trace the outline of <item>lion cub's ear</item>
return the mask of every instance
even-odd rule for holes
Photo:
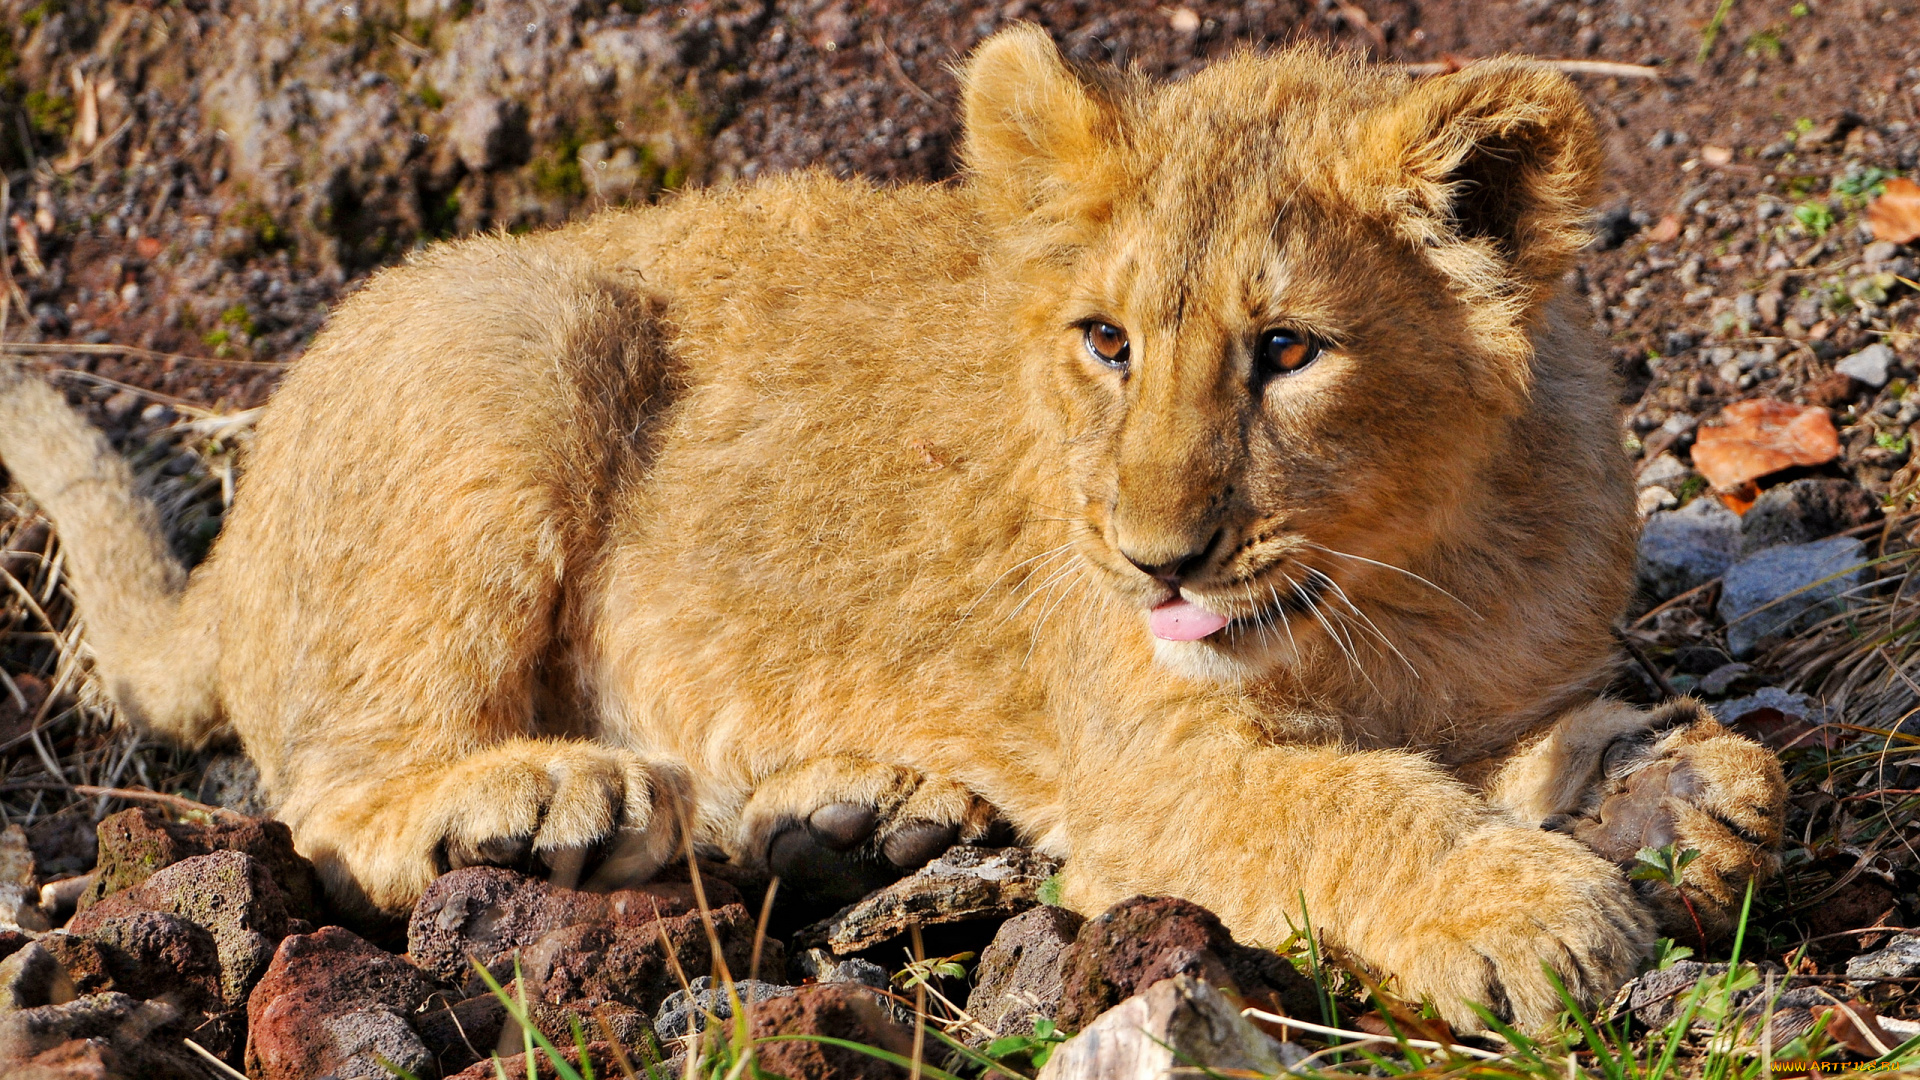
[[[1519,301],[1526,308],[1543,298],[1589,237],[1588,224],[1600,177],[1602,152],[1591,117],[1577,89],[1564,75],[1519,59],[1480,62],[1457,73],[1420,80],[1372,126],[1369,163],[1398,172],[1399,202],[1410,204],[1405,226],[1433,252],[1436,262],[1470,289]]]
[[[1100,218],[1113,199],[1114,165],[1110,141],[1118,123],[1115,88],[1103,85],[1099,74],[1070,68],[1044,30],[1028,23],[998,33],[979,46],[962,71],[965,136],[963,157],[983,206],[1003,223],[1037,216],[1055,222]]]

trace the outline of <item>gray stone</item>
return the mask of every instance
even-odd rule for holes
[[[1713,497],[1700,497],[1679,510],[1652,513],[1647,519],[1639,541],[1636,580],[1640,590],[1655,601],[1663,601],[1704,584],[1721,575],[1733,564],[1739,554],[1741,519]]]
[[[0,962],[0,1016],[24,1009],[63,1004],[74,999],[77,994],[72,979],[58,958],[40,942],[31,942]]]
[[[1790,634],[1846,609],[1845,592],[1869,580],[1864,545],[1854,538],[1836,537],[1812,543],[1771,547],[1749,556],[1725,570],[1717,613],[1726,624],[1729,649],[1736,658],[1745,659],[1753,656],[1760,641],[1768,637]]]
[[[733,1018],[732,999],[724,985],[716,986],[710,976],[702,976],[693,980],[688,987],[669,996],[661,1006],[653,1023],[655,1033],[664,1045],[691,1034],[704,1031],[710,1016],[723,1021]],[[792,995],[798,988],[753,980],[736,980],[733,989],[743,1003],[751,1004]]]
[[[1909,932],[1896,935],[1881,949],[1853,957],[1847,961],[1846,974],[1851,981],[1862,982],[1920,977],[1920,933]]]
[[[1298,1047],[1275,1040],[1240,1015],[1239,1009],[1217,990],[1190,976],[1179,975],[1156,983],[1102,1015],[1080,1033],[1054,1049],[1037,1080],[1162,1080],[1180,1066],[1215,1074],[1224,1070],[1252,1070],[1265,1076],[1281,1073],[1306,1055]]]
[[[1857,484],[1844,478],[1807,477],[1766,490],[1741,520],[1741,555],[1746,555],[1769,547],[1812,542],[1869,522],[1880,514],[1877,500]]]
[[[1026,848],[994,849],[956,846],[912,874],[798,933],[796,940],[803,947],[823,945],[839,956],[865,950],[906,932],[911,924],[926,926],[1017,914],[1039,904],[1039,887],[1061,867],[1058,860]]]
[[[1835,363],[1835,371],[1867,385],[1878,388],[1885,385],[1889,377],[1889,366],[1895,362],[1895,356],[1890,347],[1883,343],[1875,343]]]
[[[336,1063],[327,1074],[338,1079],[363,1078],[387,1080],[395,1075],[381,1059],[417,1076],[427,1072],[434,1064],[433,1057],[404,1018],[387,1006],[376,1006],[323,1018],[321,1025],[336,1054]]]
[[[975,975],[975,987],[967,1001],[967,1012],[1000,1036],[1030,1033],[1035,1016],[1057,1019],[1064,994],[1060,962],[1084,923],[1083,917],[1063,908],[1047,906],[1034,909],[1005,922],[982,954]]]
[[[1641,466],[1636,478],[1636,487],[1642,489],[1652,486],[1661,486],[1671,491],[1679,489],[1687,478],[1693,475],[1693,471],[1670,453],[1661,453]]]
[[[810,980],[817,983],[850,983],[870,986],[879,989],[889,989],[890,983],[887,971],[879,965],[859,957],[836,958],[829,950],[819,948],[803,949],[790,961],[790,968],[796,981]]]

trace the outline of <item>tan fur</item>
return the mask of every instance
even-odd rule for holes
[[[384,911],[404,910],[439,867],[541,851],[557,862],[610,835],[622,846],[603,878],[645,875],[677,847],[681,826],[748,863],[764,858],[770,824],[840,799],[979,831],[978,796],[1067,863],[1066,900],[1087,912],[1139,891],[1191,896],[1252,941],[1279,942],[1305,907],[1325,938],[1469,1025],[1468,997],[1537,1024],[1559,1008],[1541,961],[1590,1002],[1632,973],[1654,924],[1615,866],[1541,820],[1588,804],[1603,748],[1647,718],[1591,701],[1611,655],[1607,626],[1625,601],[1634,521],[1605,366],[1554,289],[1582,237],[1601,155],[1579,95],[1562,77],[1511,61],[1421,82],[1307,51],[1236,57],[1172,86],[1067,66],[1041,32],[1022,28],[987,42],[967,68],[965,181],[885,189],[808,174],[684,197],[542,235],[439,245],[350,299],[275,395],[224,534],[186,592],[182,633],[216,634],[218,711],[259,763],[268,792],[338,897]],[[1165,559],[1206,546],[1216,543],[1185,595],[1244,622],[1202,643],[1155,642],[1145,620],[1168,591],[1119,555]],[[1314,366],[1251,390],[1253,338],[1273,324],[1317,333],[1334,345]],[[1095,317],[1126,327],[1136,360],[1126,379],[1089,359],[1077,322]],[[74,509],[45,494],[74,547],[133,511]],[[96,635],[128,600],[91,569],[81,581]],[[1314,575],[1330,583],[1310,610],[1288,616],[1279,599]],[[145,709],[161,731],[204,732],[209,715]],[[0,450],[36,494],[47,475],[13,459],[42,452],[11,439]]]

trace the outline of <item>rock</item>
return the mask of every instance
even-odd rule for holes
[[[70,933],[103,941],[111,924],[144,911],[176,916],[202,928],[210,936],[217,956],[218,998],[226,1008],[244,1008],[248,994],[271,962],[277,943],[289,933],[285,896],[261,862],[242,851],[227,850],[186,859],[162,869],[136,887],[109,895],[74,917],[67,927]]]
[[[838,958],[825,948],[802,949],[789,964],[795,982],[840,983],[860,984],[880,989],[889,989],[890,981],[886,968],[859,957]]]
[[[462,984],[472,975],[470,958],[489,965],[512,950],[529,947],[552,931],[583,924],[649,929],[658,917],[678,917],[697,911],[693,890],[687,883],[657,882],[638,888],[601,894],[565,889],[503,868],[478,866],[450,872],[435,880],[417,902],[408,925],[409,955],[422,969],[449,983]],[[738,892],[722,882],[706,881],[707,895],[715,913],[731,907],[744,911]]]
[[[653,1021],[654,1032],[663,1045],[705,1030],[710,1015],[724,1021],[732,1018],[734,995],[729,995],[725,986],[715,986],[711,976],[701,976],[692,981],[688,988],[677,991],[666,998]],[[796,993],[795,987],[745,979],[734,982],[734,993],[744,1003],[754,1004]]]
[[[0,929],[0,960],[4,959],[34,940],[36,936],[17,929]]]
[[[1729,647],[1736,659],[1750,659],[1762,639],[1794,632],[1846,609],[1845,592],[1871,579],[1862,542],[1851,538],[1836,537],[1811,543],[1770,547],[1748,556],[1725,571],[1717,613],[1726,624]]]
[[[420,1014],[413,1021],[412,1026],[435,1063],[434,1071],[444,1075],[454,1073],[490,1056],[498,1046],[507,1017],[506,1009],[497,997],[489,992],[447,1007]]]
[[[1850,958],[1846,965],[1847,978],[1857,983],[1867,983],[1882,980],[1920,978],[1920,932],[1908,932],[1896,935],[1881,949]]]
[[[204,804],[221,807],[253,817],[271,817],[271,808],[260,791],[257,765],[246,754],[231,753],[214,756],[204,771],[196,795],[197,800]]]
[[[1815,541],[1874,520],[1880,513],[1877,500],[1853,481],[1840,478],[1807,477],[1766,490],[1741,519],[1741,552],[1743,556],[1769,547]]]
[[[634,1022],[644,1027],[663,1000],[682,986],[677,970],[708,970],[713,960],[710,940],[689,884],[666,882],[599,895],[564,889],[499,868],[475,867],[441,876],[416,906],[409,928],[410,956],[428,972],[460,988],[466,998],[486,991],[472,964],[478,961],[503,984],[515,978],[516,960],[533,1002],[565,1009],[591,1009],[607,1004],[642,1016]],[[757,924],[731,887],[717,881],[706,882],[709,900],[727,901],[709,909],[725,961],[732,970],[748,971]],[[764,944],[762,960],[769,970],[782,970],[785,963],[779,941]],[[559,1032],[565,1033],[565,1019],[554,1013]]]
[[[597,1077],[620,1077],[619,1060],[612,1045],[603,1041],[593,1041],[586,1045],[587,1056]],[[491,1060],[479,1062],[456,1074],[449,1075],[447,1080],[495,1080],[501,1074]],[[529,1075],[527,1054],[523,1053],[500,1059],[498,1067],[508,1077],[525,1077]],[[580,1065],[580,1051],[569,1041],[554,1044],[560,1058],[573,1068]],[[547,1051],[537,1047],[532,1056],[542,1078],[557,1076]],[[682,1074],[672,1070],[640,1071],[638,1075],[674,1077]],[[642,1068],[641,1063],[630,1055],[628,1061],[638,1070]]]
[[[1639,516],[1644,518],[1658,511],[1675,509],[1678,505],[1678,498],[1666,488],[1658,485],[1651,485],[1640,489],[1636,497],[1636,510]]]
[[[1664,601],[1719,577],[1739,557],[1741,519],[1718,500],[1710,496],[1698,498],[1678,510],[1652,513],[1646,520],[1639,540],[1636,573],[1637,588],[1650,599]]]
[[[395,1075],[387,1062],[418,1076],[435,1060],[401,1014],[386,1006],[374,1006],[327,1016],[318,1021],[319,1034],[332,1050],[326,1074],[337,1078],[364,1077],[388,1080]]]
[[[450,138],[461,161],[471,172],[484,173],[523,163],[531,147],[525,106],[488,94],[474,96],[463,101],[454,109]]]
[[[823,944],[838,956],[864,950],[906,932],[911,924],[926,926],[1017,914],[1037,905],[1040,886],[1060,869],[1058,860],[1026,848],[997,849],[955,846],[914,873],[798,933],[795,940],[804,945]]]
[[[1661,486],[1671,491],[1679,488],[1693,474],[1693,470],[1681,462],[1671,452],[1663,452],[1645,463],[1636,474],[1636,487],[1642,489],[1653,486]]]
[[[1034,1016],[1057,1019],[1063,996],[1061,961],[1086,920],[1065,908],[1041,906],[1005,922],[982,953],[974,975],[975,986],[967,1001],[967,1012],[1000,1036],[1031,1033]]]
[[[912,1055],[913,1030],[893,1019],[870,992],[843,984],[802,988],[793,995],[770,999],[755,1008],[750,1031],[755,1040],[784,1035],[821,1035],[878,1047],[902,1056]],[[909,1075],[907,1070],[860,1052],[809,1040],[760,1043],[759,1066],[773,1075],[810,1080],[899,1080]]]
[[[39,893],[35,872],[35,861],[24,831],[20,825],[10,825],[0,832],[0,927],[11,927],[33,932],[41,932],[50,928],[50,923],[38,903]]]
[[[1319,1009],[1315,989],[1284,959],[1270,951],[1237,944],[1215,915],[1198,905],[1177,898],[1140,896],[1124,901],[1084,924],[1060,962],[1063,986],[1059,1022],[1067,1030],[1081,1030],[1102,1013],[1154,983],[1181,974],[1193,976],[1266,1010],[1292,1016]]]
[[[522,950],[485,961],[505,975],[512,974],[512,956],[520,956],[520,969],[532,1000],[575,1009],[590,1009],[609,1004],[623,1006],[650,1019],[661,1004],[681,987],[681,971],[709,969],[713,962],[712,947],[699,913],[669,917],[641,926],[576,925],[552,931]],[[720,940],[724,961],[729,970],[748,971],[756,925],[742,905],[729,905],[713,912],[714,929]],[[785,966],[774,941],[771,955],[762,956],[775,971]],[[565,1034],[564,1019],[558,1030]]]
[[[224,850],[244,852],[260,862],[281,890],[288,916],[319,923],[317,880],[311,863],[295,851],[287,825],[270,819],[237,817],[204,823],[170,821],[156,809],[144,806],[112,815],[98,824],[99,854],[96,883],[80,899],[78,907],[81,912],[107,895],[137,886],[159,870],[185,859]]]
[[[0,962],[0,1016],[26,1009],[50,1005],[59,1005],[74,1000],[77,995],[73,981],[54,953],[34,941]]]
[[[42,936],[38,942],[55,955],[74,982],[78,994],[83,996],[98,993],[119,990],[112,977],[109,960],[99,945],[88,939],[71,935],[61,930]]]
[[[143,998],[167,1001],[185,1012],[219,1013],[226,1003],[217,945],[209,931],[187,919],[169,913],[153,911],[119,912],[91,927],[85,935],[76,935],[98,947],[111,989]],[[72,971],[82,989],[93,989],[92,972]]]
[[[328,926],[308,935],[285,937],[247,1003],[248,1033],[245,1055],[246,1073],[257,1080],[302,1080],[323,1076],[389,1076],[382,1071],[341,1072],[349,1067],[361,1069],[369,1048],[377,1043],[413,1055],[419,1039],[409,1043],[384,1019],[368,1016],[350,1021],[353,1014],[384,1009],[397,1017],[409,1017],[436,991],[433,983],[408,961],[383,951],[341,927]]]
[[[1693,464],[1717,490],[1730,491],[1746,483],[1790,467],[1820,465],[1839,457],[1841,447],[1828,410],[1818,406],[1802,406],[1770,399],[1753,399],[1730,404],[1712,421],[1699,427],[1692,450]]]
[[[1181,1065],[1213,1076],[1224,1070],[1249,1070],[1259,1075],[1277,1075],[1307,1055],[1301,1048],[1278,1042],[1254,1026],[1219,991],[1188,975],[1180,975],[1157,982],[1104,1014],[1053,1051],[1037,1080],[1163,1080]]]
[[[26,1009],[0,1016],[0,1074],[15,1080],[33,1077],[87,1078],[91,1080],[203,1080],[208,1073],[202,1060],[180,1044],[179,1011],[165,1002],[142,1001],[121,993],[103,993],[79,998],[66,1003]]]
[[[1874,388],[1884,386],[1889,378],[1889,368],[1895,361],[1895,356],[1891,348],[1884,343],[1875,343],[1842,359],[1834,365],[1835,371]]]

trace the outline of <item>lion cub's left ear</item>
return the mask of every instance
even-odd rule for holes
[[[1522,60],[1504,59],[1475,64],[1461,71],[1414,82],[1405,98],[1384,110],[1369,128],[1367,162],[1398,177],[1375,172],[1374,182],[1396,189],[1393,199],[1405,208],[1404,227],[1429,249],[1436,263],[1471,293],[1517,301],[1527,310],[1543,299],[1588,239],[1591,209],[1598,190],[1603,155],[1590,113],[1575,86],[1562,74]]]
[[[1044,30],[1028,23],[998,33],[977,48],[962,70],[965,137],[962,156],[981,203],[1000,223],[1071,224],[1100,218],[1115,196],[1112,148],[1120,116],[1118,74],[1070,66]]]

